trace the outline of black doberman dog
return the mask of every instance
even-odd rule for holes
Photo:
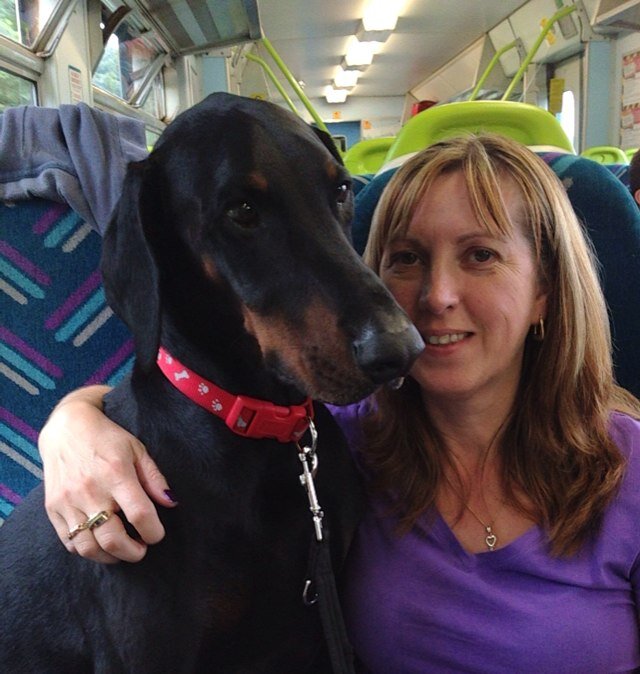
[[[313,528],[307,495],[300,483],[301,464],[295,440],[305,428],[311,409],[304,396],[339,404],[361,400],[379,385],[404,374],[422,347],[420,336],[372,272],[365,267],[348,243],[348,224],[353,206],[349,179],[330,141],[278,105],[217,93],[179,116],[167,129],[148,158],[128,167],[123,195],[105,237],[102,268],[108,300],[135,335],[136,361],[133,373],[107,397],[106,413],[143,440],[176,492],[179,506],[160,513],[167,535],[139,564],[99,565],[66,552],[45,517],[42,489],[33,491],[0,530],[0,672],[104,672],[173,672],[260,673],[327,672],[331,669],[316,607],[305,606],[301,598]],[[361,510],[362,494],[346,444],[330,414],[315,402],[319,465],[315,483],[329,538],[334,568],[340,570]],[[226,421],[211,413],[224,405],[211,387],[219,386],[235,400],[233,413]],[[195,403],[173,384],[198,376],[190,397],[205,396],[211,411]],[[161,366],[175,368],[164,374],[155,361],[160,347],[164,349]],[[272,406],[285,421],[273,421]]]

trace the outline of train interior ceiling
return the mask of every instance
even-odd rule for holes
[[[339,0],[211,0],[204,2],[173,0],[63,0],[0,0],[0,109],[25,103],[47,106],[81,102],[103,109],[140,117],[145,121],[150,146],[170,119],[211,92],[223,90],[273,101],[296,110],[302,117],[328,129],[346,151],[362,140],[391,139],[416,112],[435,104],[474,99],[521,101],[552,112],[560,121],[577,154],[587,148],[616,146],[623,151],[638,147],[634,129],[635,87],[627,78],[629,56],[640,51],[640,0],[450,0],[446,4],[425,0],[362,0],[346,3]],[[376,6],[396,16],[373,17]]]

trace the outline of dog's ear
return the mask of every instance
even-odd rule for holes
[[[138,363],[147,370],[156,360],[160,336],[160,310],[159,273],[152,249],[149,244],[146,228],[153,189],[149,184],[149,159],[128,165],[122,195],[105,233],[102,251],[101,268],[107,301],[116,314],[123,320],[133,334]]]
[[[311,127],[320,140],[331,153],[336,160],[343,166],[343,160],[332,137],[326,132],[312,125]]]

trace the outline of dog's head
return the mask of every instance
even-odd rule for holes
[[[104,239],[103,274],[108,301],[134,333],[138,361],[144,368],[153,364],[160,341],[186,340],[199,365],[209,357],[240,369],[242,360],[274,373],[279,380],[314,398],[339,403],[360,399],[379,384],[404,374],[423,345],[417,332],[372,272],[366,268],[350,245],[349,228],[353,207],[350,179],[330,138],[306,125],[294,115],[272,104],[225,94],[214,94],[178,117],[165,132],[148,159],[129,166],[121,200]]]

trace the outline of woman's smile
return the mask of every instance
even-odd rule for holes
[[[439,333],[428,333],[423,338],[426,344],[433,346],[443,346],[457,343],[471,336],[471,333],[465,332],[443,332]]]

